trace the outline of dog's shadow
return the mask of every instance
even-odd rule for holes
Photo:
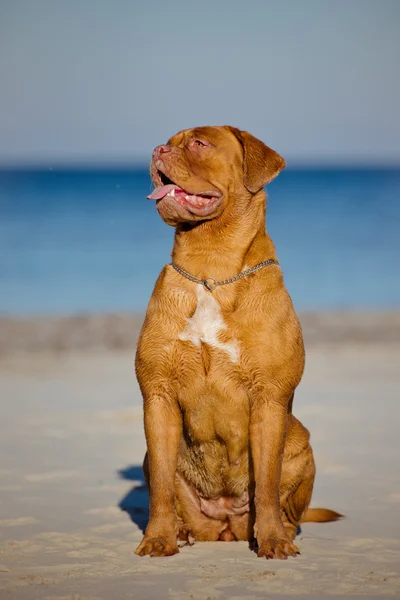
[[[134,523],[144,532],[149,519],[149,497],[143,474],[142,466],[133,465],[118,471],[119,476],[124,479],[135,482],[135,483],[128,493],[123,497],[119,503],[119,509],[128,513],[133,523]]]

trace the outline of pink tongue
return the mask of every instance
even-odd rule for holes
[[[174,184],[167,184],[169,185],[160,186],[155,189],[147,198],[148,199],[154,200],[158,200],[165,197],[168,194],[174,189],[180,189]]]

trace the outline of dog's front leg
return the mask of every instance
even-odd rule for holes
[[[148,451],[150,490],[150,519],[143,540],[136,550],[139,555],[168,556],[179,552],[177,544],[177,520],[174,502],[174,484],[177,462],[178,451],[182,428],[182,422],[181,413],[177,404],[170,399],[162,397],[150,397],[145,399],[144,406],[144,422]]]
[[[286,533],[282,522],[280,510],[280,486],[283,456],[288,421],[287,402],[283,399],[279,398],[276,389],[268,389],[262,396],[253,400],[251,407],[250,430],[250,440],[255,482],[255,503],[256,517],[254,531],[257,541],[259,557],[286,559],[289,555],[294,556],[299,552],[298,548],[291,542]]]

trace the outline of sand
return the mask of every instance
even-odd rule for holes
[[[359,328],[349,315],[303,317],[308,349],[306,373],[295,398],[294,412],[310,430],[317,463],[317,476],[312,506],[327,506],[347,515],[338,523],[306,524],[297,540],[302,555],[286,561],[267,561],[256,557],[244,542],[199,543],[182,549],[177,556],[162,559],[140,558],[133,554],[147,517],[147,493],[143,485],[140,466],[145,449],[140,395],[133,371],[134,340],[141,319],[116,317],[117,329],[95,317],[103,335],[82,336],[82,327],[92,331],[84,319],[71,343],[71,324],[63,320],[21,321],[2,319],[0,370],[0,599],[116,600],[128,598],[184,600],[272,598],[344,598],[358,596],[365,598],[400,597],[400,419],[400,360],[399,317],[394,313],[379,320],[379,315],[359,317]]]

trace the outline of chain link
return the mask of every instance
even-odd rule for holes
[[[247,269],[236,275],[226,279],[217,281],[213,277],[209,277],[205,279],[201,279],[191,275],[172,261],[171,266],[180,274],[192,282],[200,284],[204,286],[208,291],[212,292],[219,286],[229,284],[241,279],[252,273],[253,273],[267,266],[271,265],[275,265],[279,266],[279,262],[272,259],[259,263],[252,267]]]

